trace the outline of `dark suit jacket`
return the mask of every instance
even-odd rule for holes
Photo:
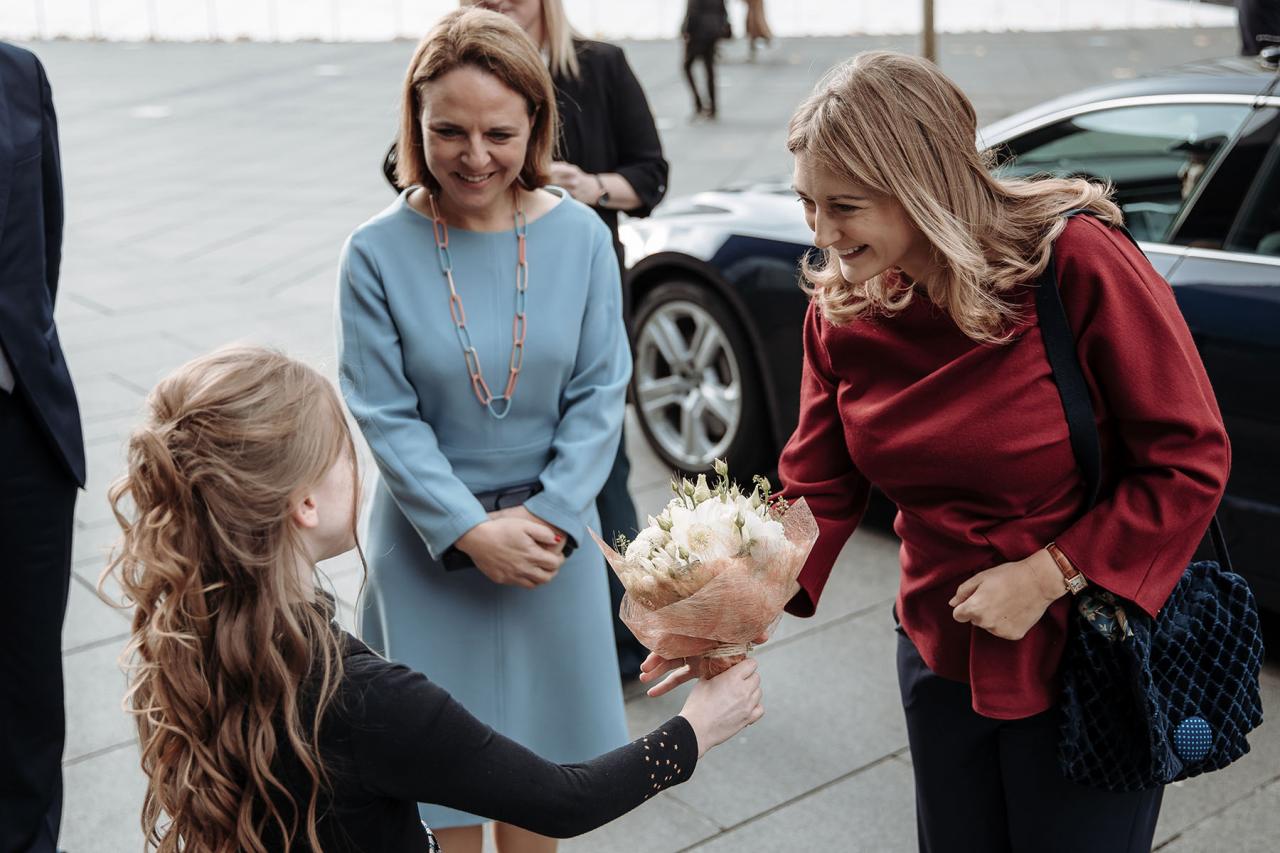
[[[37,58],[31,52],[0,41],[0,344],[17,379],[17,393],[29,402],[37,422],[48,435],[78,485],[85,481],[85,460],[77,400],[59,342],[53,315],[61,257],[63,204],[56,120],[49,83]]]

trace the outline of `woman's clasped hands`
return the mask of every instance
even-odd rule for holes
[[[520,506],[490,512],[488,519],[472,528],[456,541],[457,548],[467,554],[486,577],[495,583],[531,589],[551,581],[565,560],[563,553],[566,535]]]

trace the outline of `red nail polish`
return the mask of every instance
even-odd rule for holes
[[[562,536],[556,534],[555,538],[555,542],[558,543],[562,541]]]

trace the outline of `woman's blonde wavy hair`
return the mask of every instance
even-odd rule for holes
[[[573,39],[582,38],[574,29],[568,19],[561,0],[542,0],[539,4],[545,44],[537,46],[547,52],[549,69],[554,76],[578,80],[582,76]],[[494,0],[460,0],[460,5],[465,6],[481,5],[498,11],[503,4]]]
[[[320,724],[342,676],[342,658],[328,598],[312,599],[295,567],[305,551],[289,514],[300,493],[319,483],[346,451],[355,465],[353,442],[335,389],[316,371],[275,351],[251,347],[224,348],[189,362],[162,380],[148,396],[146,420],[129,437],[127,472],[110,487],[109,498],[123,535],[99,584],[100,591],[113,578],[123,587],[123,606],[133,606],[132,635],[123,655],[130,682],[125,702],[136,722],[148,784],[141,818],[148,848],[187,853],[261,851],[303,840],[318,851],[317,808],[328,782],[318,751]],[[300,802],[285,788],[278,759],[291,752],[312,782],[310,794]]]
[[[1003,343],[1013,337],[1021,312],[1008,295],[1018,285],[1033,279],[1047,265],[1050,247],[1066,223],[1060,214],[1073,209],[1087,209],[1109,224],[1121,224],[1122,213],[1110,199],[1111,188],[1079,179],[1002,179],[993,175],[994,155],[976,148],[976,114],[966,95],[933,64],[923,59],[887,51],[868,51],[829,71],[791,118],[787,145],[790,152],[809,156],[836,175],[898,201],[929,242],[939,271],[927,281],[929,297],[947,311],[962,332],[979,343]],[[916,299],[915,288],[901,286],[899,278],[882,274],[864,282],[845,282],[831,249],[822,264],[807,256],[801,266],[807,289],[828,321],[839,326],[872,312],[891,317]]]

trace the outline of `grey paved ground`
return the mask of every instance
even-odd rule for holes
[[[68,708],[64,845],[74,853],[139,850],[137,822],[142,784],[129,722],[118,708],[124,682],[115,662],[127,630],[126,616],[101,604],[91,592],[114,532],[103,494],[120,467],[122,442],[147,389],[161,374],[201,351],[235,339],[272,343],[333,373],[332,310],[336,256],[347,232],[390,200],[376,169],[392,127],[397,89],[410,44],[195,45],[34,44],[48,66],[61,116],[69,217],[58,319],[80,394],[90,455],[90,484],[78,507],[73,583],[64,639]],[[888,609],[896,588],[896,545],[886,534],[863,530],[847,547],[816,619],[785,621],[778,637],[760,652],[770,712],[758,726],[706,759],[691,782],[598,832],[564,845],[568,851],[786,850],[909,851],[914,837],[909,755],[896,697]],[[637,43],[627,49],[652,99],[673,167],[672,191],[678,195],[735,180],[787,174],[782,134],[789,111],[826,67],[860,49],[884,46],[912,49],[912,39],[788,40],[750,66],[728,51],[721,124],[690,126],[673,43]],[[1194,57],[1230,54],[1236,35],[1223,31],[951,36],[942,40],[942,64],[972,95],[984,121],[1074,88]],[[1169,790],[1158,841],[1170,853],[1273,851],[1280,846],[1280,732],[1271,724],[1253,736],[1254,752],[1230,770]],[[666,475],[632,430],[633,490],[643,511],[661,505]],[[627,705],[632,728],[640,733],[678,708],[678,697],[655,701],[636,697]],[[359,567],[342,559],[327,567],[339,597],[350,607],[359,584]],[[1280,707],[1280,668],[1271,663],[1263,681],[1272,708]]]

